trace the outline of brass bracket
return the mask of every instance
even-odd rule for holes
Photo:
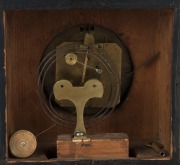
[[[84,124],[84,120],[83,116],[84,112],[84,108],[88,100],[92,98],[102,98],[104,91],[103,85],[99,80],[95,79],[90,79],[83,85],[85,86],[75,87],[73,86],[70,81],[66,80],[62,80],[58,81],[54,84],[53,90],[55,98],[59,101],[62,100],[68,100],[72,102],[76,108],[76,112],[77,116],[76,126],[75,130],[74,137],[73,141],[81,141],[88,140],[88,138],[86,136],[86,130]]]

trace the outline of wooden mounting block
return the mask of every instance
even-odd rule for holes
[[[89,142],[84,142],[78,143],[72,142],[72,136],[70,135],[59,135],[57,139],[57,158],[60,159],[108,159],[127,158],[129,155],[129,140],[127,134],[121,133],[105,133],[103,134],[99,134],[91,135],[87,136],[91,139]]]

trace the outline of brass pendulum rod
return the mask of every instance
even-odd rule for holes
[[[82,78],[82,83],[86,82],[85,81],[85,77],[87,68],[88,56],[87,58],[89,50],[88,49],[85,57],[85,60],[83,69]]]

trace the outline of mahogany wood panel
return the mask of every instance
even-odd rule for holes
[[[148,58],[159,52],[161,56],[151,64],[142,68],[135,72],[131,89],[127,99],[119,109],[114,111],[110,117],[100,124],[87,130],[89,134],[101,133],[124,132],[128,134],[130,140],[143,139],[153,139],[160,140],[170,152],[171,136],[171,92],[172,48],[172,39],[173,11],[170,9],[152,9],[140,10],[136,9],[112,10],[103,9],[83,10],[78,9],[74,10],[41,10],[43,11],[23,10],[5,11],[5,52],[6,64],[5,68],[6,72],[6,99],[7,103],[6,107],[7,121],[7,139],[14,132],[20,129],[27,129],[36,135],[54,124],[45,114],[41,107],[36,89],[35,81],[35,77],[40,59],[47,45],[54,37],[65,29],[75,25],[90,24],[100,25],[115,32],[127,47],[129,51],[135,68],[139,66]],[[38,141],[47,143],[56,141],[57,135],[69,133],[73,133],[74,128],[69,128],[57,126],[38,137]]]
[[[89,136],[91,141],[87,142],[80,142],[78,143],[72,142],[72,136],[70,135],[62,135],[58,136],[57,143],[57,158],[60,159],[107,159],[128,158],[129,156],[129,142],[128,137],[126,134],[120,133],[114,133],[110,134],[106,133],[107,134],[98,134]]]

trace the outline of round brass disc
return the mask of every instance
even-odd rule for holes
[[[36,149],[37,145],[36,137],[30,132],[26,130],[20,130],[16,132],[11,136],[9,144],[11,153],[15,156],[20,158],[24,158],[28,157],[33,154]]]
[[[68,53],[65,57],[65,60],[67,64],[72,65],[76,64],[77,60],[77,56],[76,55],[72,53]]]

